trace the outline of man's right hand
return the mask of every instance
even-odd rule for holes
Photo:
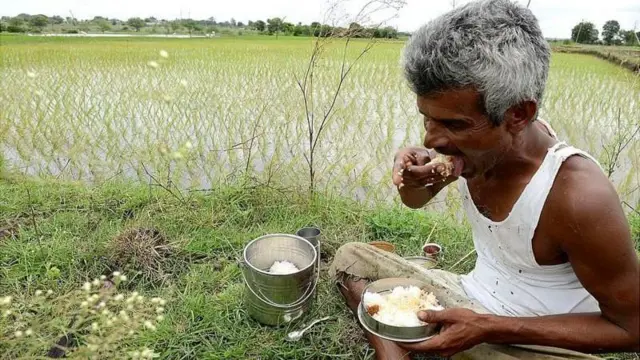
[[[400,150],[396,153],[393,170],[393,183],[399,190],[405,187],[416,189],[423,189],[438,184],[445,183],[449,183],[455,180],[456,176],[443,177],[440,172],[444,169],[440,169],[445,165],[437,164],[428,164],[432,158],[436,156],[435,152],[423,148],[413,147],[408,147]]]
[[[425,205],[429,201],[444,187],[458,178],[453,176],[443,177],[438,170],[440,165],[428,164],[436,153],[425,148],[415,147],[409,147],[401,149],[397,152],[394,158],[393,174],[392,175],[394,184],[398,189],[404,204],[412,208],[419,208]]]

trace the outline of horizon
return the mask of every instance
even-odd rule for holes
[[[246,25],[249,21],[266,20],[270,18],[281,17],[285,22],[309,24],[315,21],[323,23],[323,15],[329,7],[323,0],[306,1],[305,7],[294,6],[295,0],[273,0],[266,2],[259,0],[237,0],[232,3],[214,4],[201,0],[188,0],[180,2],[175,6],[175,2],[163,1],[140,0],[132,4],[123,0],[115,0],[107,4],[93,0],[61,0],[54,3],[46,0],[28,0],[7,4],[0,9],[0,15],[13,17],[21,14],[72,17],[78,20],[90,20],[97,16],[125,21],[130,18],[137,17],[171,21],[181,19],[205,20],[212,17],[218,22],[235,20]],[[622,29],[639,31],[640,27],[640,5],[633,0],[610,0],[605,7],[596,0],[566,0],[559,4],[553,0],[531,0],[530,8],[537,18],[545,38],[558,39],[570,38],[571,28],[581,21],[593,22],[600,32],[606,20],[618,20]],[[362,24],[377,23],[387,20],[382,26],[390,26],[401,32],[413,32],[428,21],[450,10],[454,1],[458,7],[470,1],[442,0],[429,4],[425,1],[415,0],[406,0],[406,5],[398,12],[396,17],[390,19],[390,11]],[[342,5],[346,4],[344,11],[347,15],[356,12],[358,8],[357,1],[344,1]],[[516,1],[526,6],[527,0]]]

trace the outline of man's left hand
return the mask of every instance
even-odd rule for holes
[[[454,308],[438,311],[422,311],[418,313],[418,317],[423,321],[429,323],[438,323],[442,325],[440,333],[432,338],[419,343],[397,343],[404,349],[418,353],[426,353],[437,354],[445,357],[449,357],[483,342],[487,332],[485,316],[464,308]]]

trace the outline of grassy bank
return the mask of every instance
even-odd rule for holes
[[[595,45],[585,45],[575,44],[571,45],[561,44],[553,44],[552,48],[554,52],[563,53],[572,53],[592,55],[606,60],[633,72],[640,72],[640,47],[603,46]]]
[[[453,269],[452,265],[472,249],[470,228],[442,215],[389,206],[368,207],[340,198],[320,197],[313,199],[260,186],[230,187],[175,196],[159,188],[111,181],[94,187],[65,182],[14,178],[0,181],[0,294],[11,295],[18,301],[26,303],[34,300],[36,290],[53,289],[52,298],[59,298],[97,277],[121,271],[128,276],[123,289],[126,295],[135,290],[147,298],[160,297],[167,301],[164,320],[158,324],[156,331],[144,331],[121,342],[122,349],[146,346],[154,349],[164,359],[218,359],[249,358],[272,359],[371,358],[372,354],[353,318],[344,308],[340,296],[327,277],[326,267],[339,245],[351,241],[387,240],[395,243],[401,255],[415,255],[436,225],[431,239],[444,245],[445,252],[441,268],[459,272],[467,271],[473,266],[474,255]],[[288,343],[283,338],[290,328],[275,329],[259,325],[248,317],[242,301],[243,282],[236,260],[247,242],[261,235],[271,233],[293,233],[296,229],[309,224],[320,226],[324,235],[322,256],[323,264],[318,301],[308,319],[329,315],[336,319],[316,327],[298,343]],[[66,314],[52,308],[45,312],[24,314],[33,322],[44,324],[54,320],[58,327],[70,320]],[[62,334],[60,328],[44,326],[38,336],[42,346],[31,350],[33,355],[47,352],[46,344],[55,342]],[[155,241],[142,248],[131,245],[145,237],[132,235],[136,229],[156,229]],[[19,323],[0,317],[3,338],[10,340]],[[640,236],[640,219],[632,218],[637,248]],[[13,341],[0,343],[0,353],[7,353]],[[146,251],[152,246],[157,252]]]
[[[436,223],[439,223],[431,238],[443,244],[447,253],[442,266],[448,267],[471,249],[470,231],[439,215],[396,208],[365,208],[348,200],[325,198],[312,200],[262,187],[226,188],[208,192],[193,193],[180,200],[161,189],[118,183],[108,183],[91,188],[75,184],[20,179],[0,182],[0,229],[0,293],[28,302],[37,290],[54,289],[54,296],[60,296],[80,287],[85,282],[118,270],[128,275],[125,291],[136,291],[148,298],[159,296],[167,301],[165,319],[154,332],[147,331],[122,343],[128,347],[146,345],[161,353],[163,359],[281,358],[364,358],[371,354],[351,316],[343,307],[338,293],[330,282],[323,267],[318,302],[309,318],[332,314],[338,318],[316,328],[300,342],[292,344],[282,340],[288,329],[265,328],[248,318],[242,302],[243,282],[236,261],[247,241],[267,233],[291,233],[308,224],[320,226],[324,232],[323,261],[325,267],[340,244],[350,241],[388,240],[397,244],[399,253],[414,256]],[[154,257],[148,252],[138,251],[117,241],[123,233],[135,228],[154,228],[170,249]],[[47,316],[61,317],[54,310],[42,314],[31,314],[32,321],[41,323],[53,320]],[[37,335],[54,341],[62,335],[58,329]],[[13,323],[5,320],[5,336],[11,337]],[[472,258],[457,269],[469,270]],[[6,353],[8,344],[0,346],[0,353]],[[137,239],[125,234],[129,243]],[[47,349],[39,348],[36,353],[41,354]]]

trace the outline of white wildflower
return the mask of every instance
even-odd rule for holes
[[[27,71],[27,76],[30,78],[34,78],[38,75],[35,72],[31,71]]]
[[[155,304],[158,303],[159,303],[160,299],[161,298],[155,297],[150,300],[150,301]]]
[[[33,330],[29,328],[29,329],[26,330],[25,333],[26,336],[29,336],[33,335]]]
[[[114,271],[113,273],[113,277],[119,277],[121,274],[122,273],[118,271]]]
[[[144,296],[139,295],[136,300],[137,300],[138,303],[143,303],[144,301]]]
[[[105,309],[100,313],[105,316],[111,315],[110,314],[111,312],[107,309]]]
[[[106,306],[106,303],[104,302],[100,302],[97,307],[100,308],[102,308]]]
[[[4,296],[0,301],[0,305],[7,305],[11,304],[12,300],[12,297],[10,296]]]
[[[146,359],[151,359],[153,358],[155,354],[154,354],[153,350],[146,348],[145,347],[141,353],[141,358]]]
[[[86,301],[83,301],[81,304],[81,307],[86,307],[90,304]]]
[[[163,99],[165,102],[169,102],[172,101],[172,97],[170,95],[166,95],[166,93],[163,97]]]
[[[7,317],[11,315],[12,313],[12,311],[11,310],[7,310],[3,313],[4,317]]]
[[[93,280],[92,285],[98,287],[100,284],[100,280],[96,278],[96,279]]]
[[[133,360],[134,359],[139,359],[140,355],[140,352],[138,351],[134,351],[130,353],[130,354]]]
[[[134,308],[133,304],[129,304],[128,306],[127,304],[127,310],[133,310]]]
[[[115,301],[122,301],[124,299],[124,295],[122,294],[118,294],[112,299]]]
[[[185,146],[186,149],[191,149],[193,148],[193,144],[189,141],[187,141],[184,146]]]
[[[163,50],[159,50],[161,51],[159,53],[162,58],[168,58],[169,55],[167,51]]]
[[[90,351],[94,352],[98,350],[98,345],[94,344],[88,344],[87,346]]]
[[[160,322],[164,320],[164,316],[162,315],[158,315],[156,318],[157,321]]]
[[[106,280],[106,276],[105,275],[101,275],[100,278],[100,280]]]
[[[107,320],[106,323],[107,326],[110,327],[113,325],[113,321],[111,320]]]
[[[164,306],[166,303],[167,302],[163,299],[160,299],[159,302],[160,305]]]
[[[53,293],[54,292],[50,289],[46,291],[47,295],[52,295]]]
[[[35,296],[41,296],[43,293],[43,291],[41,290],[36,290],[35,292]]]
[[[182,159],[183,157],[182,153],[178,151],[177,151],[172,154],[172,158],[177,159]]]
[[[131,336],[134,334],[134,330],[129,330],[128,335]]]
[[[153,331],[157,330],[156,329],[155,325],[154,325],[149,321],[148,320],[144,322],[144,326],[149,329]]]
[[[83,285],[83,289],[88,292],[89,291],[91,290],[91,283],[89,282],[85,282]]]
[[[149,66],[153,68],[154,68],[154,69],[159,67],[159,64],[155,61],[150,61],[146,64]]]
[[[126,275],[121,275],[119,278],[121,282],[125,282],[127,279]]]
[[[93,331],[97,331],[99,328],[98,324],[97,322],[93,322],[91,325],[91,327]]]
[[[185,79],[181,79],[183,80],[180,80],[180,84],[185,87],[189,84],[188,83]]]
[[[160,313],[159,314],[164,312],[165,309],[163,307],[160,307],[156,308],[156,313]]]
[[[16,338],[19,338],[23,336],[23,332],[19,330],[17,332],[16,330],[14,334]]]

